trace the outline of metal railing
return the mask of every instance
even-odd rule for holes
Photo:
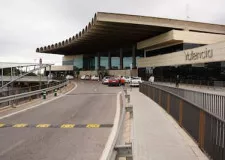
[[[164,109],[178,122],[180,126],[184,128],[189,134],[198,144],[201,149],[205,151],[205,152],[211,159],[218,160],[225,160],[225,121],[221,118],[209,112],[203,108],[176,94],[164,89],[157,86],[151,85],[147,83],[142,83],[139,88],[140,92],[151,98],[151,99],[157,103]]]
[[[47,84],[43,84],[40,86],[41,85],[37,85],[26,87],[17,88],[9,89],[9,88],[2,91],[0,91],[0,97],[3,97],[12,95],[19,94],[23,93],[37,90],[46,88],[50,87],[55,86],[62,83],[63,82],[59,82],[53,81],[52,82],[48,84],[46,83]]]
[[[205,93],[200,91],[196,91],[179,88],[163,85],[155,83],[154,84],[154,85],[160,88],[168,91],[180,96],[189,101],[210,112],[211,113],[216,115],[222,118],[223,119],[225,119],[225,96],[216,94],[209,93]]]
[[[19,79],[20,79],[29,74],[36,71],[41,69],[44,68],[51,66],[51,64],[41,64],[43,65],[38,65],[37,64],[38,68],[34,68],[33,70],[30,70],[25,73],[18,76],[14,79],[11,80],[11,81],[4,84],[3,81],[3,74],[2,74],[1,78],[2,82],[2,87],[1,85],[0,89],[2,89],[6,87],[10,84],[18,80]],[[3,73],[3,71],[1,72]]]
[[[31,91],[23,93],[11,95],[10,96],[0,97],[0,107],[3,107],[7,105],[11,105],[18,104],[20,102],[24,101],[29,100],[40,97],[40,96],[45,90],[47,93],[51,93],[50,92],[63,87],[67,85],[68,83],[68,81],[64,81],[56,85],[48,87],[48,88],[41,89],[33,91]]]

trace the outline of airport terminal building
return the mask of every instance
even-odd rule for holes
[[[87,26],[77,34],[61,42],[37,48],[35,52],[57,54],[64,55],[63,60],[63,65],[73,65],[75,70],[80,70],[80,75],[89,74],[98,74],[99,72],[107,70],[109,74],[113,75],[140,76],[146,80],[151,73],[159,80],[170,80],[175,78],[178,74],[184,79],[209,80],[209,79],[221,81],[225,79],[225,25],[221,25],[161,18],[143,16],[119,14],[98,12]]]

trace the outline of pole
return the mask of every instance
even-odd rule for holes
[[[11,74],[10,72],[11,78],[11,82],[12,80],[13,70],[11,66]]]
[[[3,86],[3,73],[4,69],[2,67],[2,73],[1,71],[2,75],[1,73],[2,85],[0,86]]]
[[[41,67],[39,70],[39,87],[41,90]]]

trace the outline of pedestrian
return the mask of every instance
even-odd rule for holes
[[[179,75],[177,75],[176,80],[176,87],[179,87],[180,79]]]
[[[152,74],[149,79],[149,81],[152,85],[154,82],[154,76]]]

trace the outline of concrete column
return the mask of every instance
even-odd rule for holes
[[[108,52],[108,68],[110,71],[111,67],[111,54],[112,53]]]
[[[123,50],[124,49],[120,48],[120,68],[122,71],[123,67]]]
[[[136,45],[133,45],[132,48],[132,68],[136,68],[136,52],[135,54],[136,50]]]
[[[50,74],[49,78],[52,79],[53,75],[52,77],[51,68],[51,64],[49,67],[49,76]],[[47,74],[47,76],[48,76],[48,75]]]
[[[100,67],[100,53],[98,51],[97,56],[97,68],[99,71]]]

